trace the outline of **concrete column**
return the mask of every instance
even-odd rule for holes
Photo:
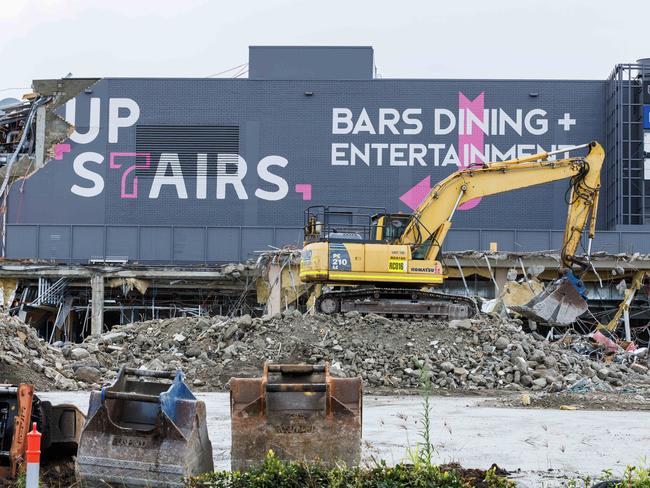
[[[272,264],[269,266],[268,277],[270,288],[270,292],[267,301],[267,315],[273,316],[282,312],[282,287],[281,266],[277,264]]]
[[[37,108],[36,114],[35,147],[35,169],[39,169],[44,165],[45,157],[45,134],[46,108],[43,106]]]
[[[508,268],[493,268],[493,272],[496,283],[494,289],[495,297],[499,296],[500,291],[502,291],[507,280],[507,276]]]
[[[91,278],[91,293],[92,297],[91,320],[91,334],[101,334],[103,330],[104,320],[104,287],[105,287],[103,274],[94,274]]]

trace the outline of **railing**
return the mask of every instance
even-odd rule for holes
[[[243,261],[255,257],[257,252],[287,245],[302,247],[303,227],[167,226],[7,224],[5,258],[10,259],[37,259],[71,263],[87,263],[91,261],[136,262],[148,264],[208,264]],[[496,242],[499,251],[540,251],[561,248],[563,230],[513,230],[453,229],[449,233],[443,247],[443,251],[490,250],[490,242]],[[650,253],[650,232],[636,231],[604,231],[597,232],[592,251],[605,251],[609,253]]]
[[[37,306],[44,304],[53,305],[57,305],[62,301],[65,290],[67,286],[67,279],[63,277],[52,284],[48,279],[39,276],[38,285],[38,295],[31,304]]]

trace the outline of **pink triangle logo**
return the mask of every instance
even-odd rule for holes
[[[427,196],[431,189],[430,180],[430,176],[427,176],[422,180],[402,195],[400,198],[401,201],[408,206],[413,210],[417,208]]]

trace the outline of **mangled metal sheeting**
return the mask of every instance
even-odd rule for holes
[[[259,378],[231,378],[230,394],[232,435],[231,464],[233,470],[244,470],[262,462],[270,449],[281,459],[319,461],[329,464],[343,462],[352,466],[360,460],[362,418],[362,378],[334,378],[329,375],[329,365],[281,364],[265,364],[263,376]]]
[[[0,153],[12,153],[16,149],[30,112],[32,108],[33,100],[20,100],[6,99],[0,101]]]
[[[140,294],[145,295],[148,289],[151,285],[150,281],[148,280],[133,278],[112,278],[105,281],[108,288],[122,287],[122,291],[125,295],[135,288]]]
[[[213,470],[212,449],[207,430],[205,404],[195,398],[185,384],[181,372],[163,372],[122,368],[112,386],[90,393],[88,420],[81,436],[76,465],[77,473],[84,486],[113,486],[182,487],[184,478]],[[172,379],[172,383],[156,381],[154,379]]]

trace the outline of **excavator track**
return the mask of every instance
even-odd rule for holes
[[[434,317],[448,320],[469,318],[477,313],[477,305],[473,300],[467,297],[436,292],[430,292],[406,288],[363,288],[359,289],[331,291],[323,293],[316,301],[316,309],[321,313],[326,314],[343,313],[353,311],[389,316],[419,316]]]

